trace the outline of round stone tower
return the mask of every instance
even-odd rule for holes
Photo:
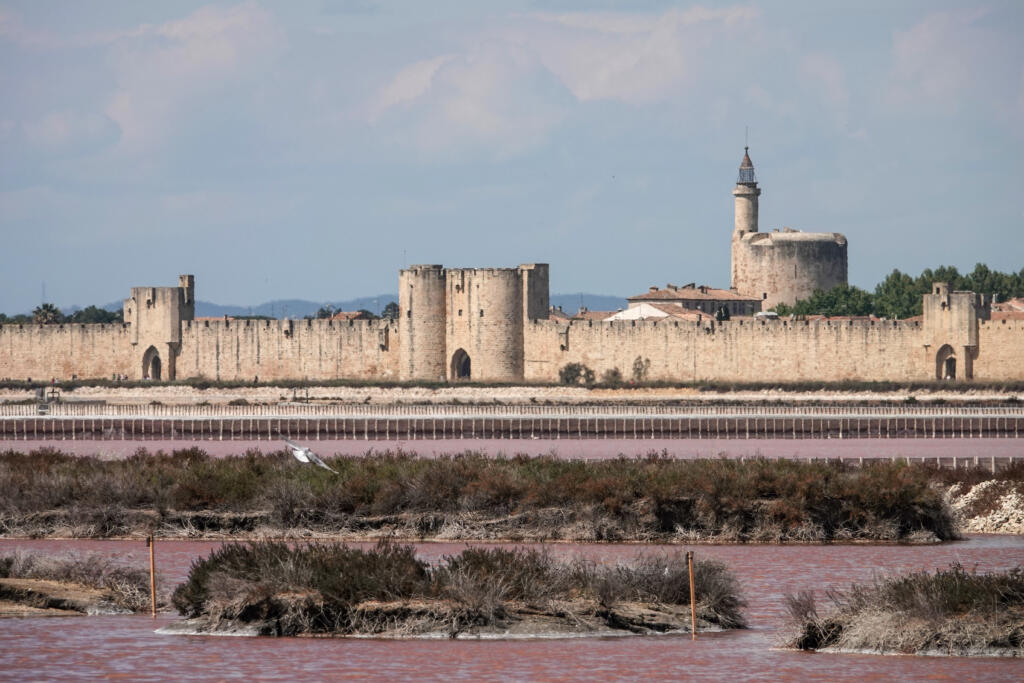
[[[761,194],[747,147],[745,149],[736,185],[733,191],[735,207],[735,225],[732,237],[731,287],[741,295],[762,298],[762,310],[767,310],[781,303],[792,305],[798,300],[808,298],[817,290],[827,291],[838,285],[847,283],[848,270],[847,243],[845,236],[837,233],[808,233],[786,228],[766,233],[758,232],[758,198]]]
[[[469,379],[476,381],[521,381],[523,377],[523,348],[524,298],[522,269],[516,268],[449,269],[447,279],[448,292],[447,331],[448,376],[450,380]]]
[[[445,331],[446,275],[442,265],[414,265],[400,272],[399,291],[399,338],[400,378],[406,380],[444,381],[446,376]]]

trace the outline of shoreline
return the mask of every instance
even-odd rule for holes
[[[701,405],[717,403],[834,403],[839,404],[870,403],[964,403],[1017,401],[1024,391],[973,388],[967,385],[951,390],[936,386],[879,390],[841,388],[824,385],[819,389],[787,389],[784,385],[753,389],[741,387],[734,390],[690,387],[646,387],[594,388],[555,385],[449,386],[438,387],[336,386],[313,384],[299,388],[271,385],[203,388],[184,384],[158,384],[138,386],[78,386],[60,391],[66,402],[91,401],[137,405],[158,401],[168,405],[227,405],[234,401],[275,404],[290,403],[295,399],[321,405],[327,403],[412,405],[451,404],[494,405],[520,404],[563,405],[691,403]],[[0,403],[32,400],[34,393],[31,388],[0,388]]]

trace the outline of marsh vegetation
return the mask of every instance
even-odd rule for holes
[[[304,468],[284,453],[213,458],[196,448],[167,454],[142,452],[123,460],[103,460],[48,451],[0,453],[0,489],[9,493],[0,500],[0,534],[11,536],[119,537],[148,534],[197,537],[310,536],[362,539],[375,537],[520,540],[728,542],[838,542],[861,541],[926,542],[957,538],[955,524],[935,478],[945,476],[931,468],[884,461],[863,466],[784,460],[677,460],[662,456],[586,461],[541,457],[492,458],[475,452],[430,459],[395,453],[327,459],[338,474]]]
[[[277,541],[225,545],[193,564],[187,580],[174,591],[173,604],[199,632],[240,632],[264,635],[340,635],[411,636],[520,635],[628,632],[639,634],[688,630],[690,621],[689,579],[686,558],[680,553],[643,556],[630,565],[602,566],[586,560],[558,561],[541,549],[467,549],[432,566],[417,558],[412,547],[382,542],[368,551],[327,542],[291,546]],[[743,603],[734,575],[719,561],[697,561],[694,568],[699,629],[744,628]]]
[[[885,653],[966,655],[998,654],[1024,657],[1024,567],[987,574],[970,572],[958,563],[946,569],[892,576],[827,592],[828,609],[820,614],[816,597],[809,591],[787,596],[787,606],[797,634],[787,643],[791,648],[811,650],[867,651]]]

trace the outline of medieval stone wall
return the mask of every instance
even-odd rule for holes
[[[134,377],[140,370],[135,368],[130,326],[121,324],[71,324],[49,325],[23,324],[0,325],[0,378],[44,380],[68,380],[75,376],[82,378],[109,378],[116,373]]]
[[[974,380],[991,382],[1008,381],[1024,381],[1024,320],[981,320],[978,326],[978,353],[973,362]]]
[[[181,350],[177,360],[177,378],[202,377],[219,380],[252,380],[258,376],[261,381],[289,379],[353,379],[398,380],[398,362],[397,325],[385,320],[332,321],[328,320],[225,320],[221,321],[193,321],[182,324]]]
[[[897,381],[929,379],[927,358],[920,342],[920,323],[853,321],[731,321],[722,322],[645,321],[581,322],[534,321],[525,326],[525,380],[541,382],[558,382],[558,371],[568,363],[582,363],[593,369],[599,379],[607,370],[618,369],[626,380],[630,379],[635,359],[650,360],[647,380],[794,381],[888,380]]]

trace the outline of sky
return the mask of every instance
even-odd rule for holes
[[[0,312],[28,312],[45,298],[61,306],[103,304],[126,297],[131,286],[174,285],[180,272],[196,274],[198,299],[242,306],[285,297],[330,301],[397,291],[397,270],[415,262],[496,268],[537,261],[551,263],[551,291],[628,295],[671,282],[728,287],[734,185],[746,138],[761,183],[761,230],[785,227],[848,236],[850,283],[870,289],[895,267],[913,274],[944,263],[969,271],[979,261],[1002,271],[1024,268],[1024,39],[1024,3],[915,1],[705,3],[615,2],[292,0],[288,2],[0,2]]]

